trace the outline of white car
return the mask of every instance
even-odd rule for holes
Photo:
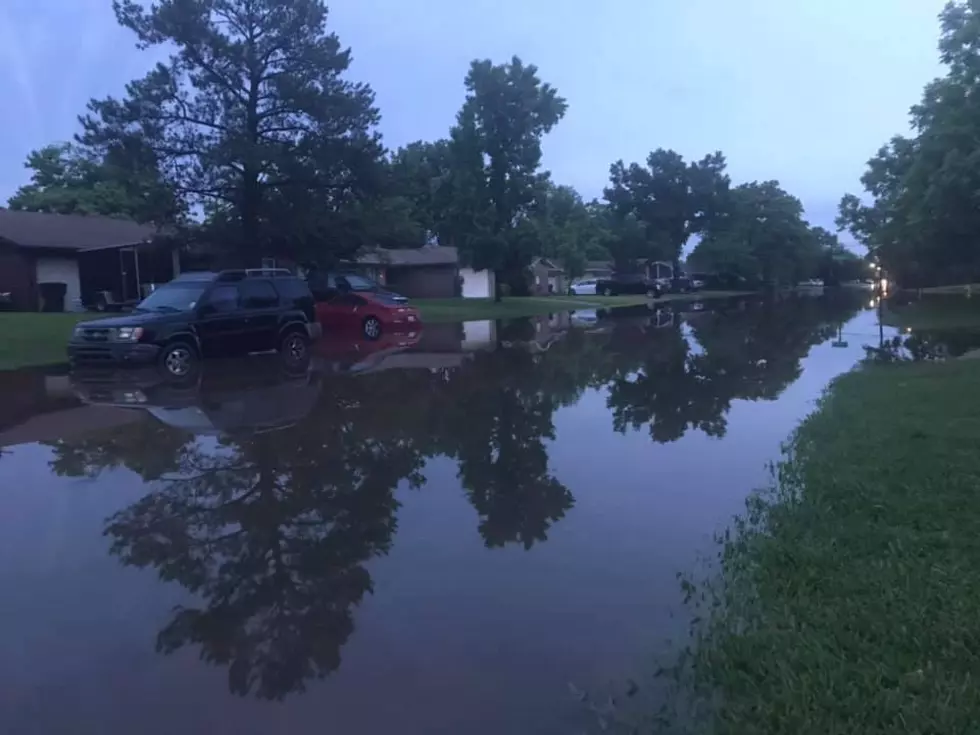
[[[569,289],[570,293],[574,295],[596,295],[596,279],[585,279],[572,284]]]

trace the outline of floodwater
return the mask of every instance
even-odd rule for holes
[[[431,326],[418,335],[364,342],[327,340],[307,370],[286,370],[275,358],[209,365],[195,384],[172,386],[144,373],[63,375],[28,371],[0,376],[0,733],[68,735],[334,733],[562,733],[588,730],[590,717],[573,691],[620,692],[631,679],[645,693],[660,655],[686,626],[676,574],[692,569],[752,490],[768,482],[767,464],[828,382],[864,357],[864,346],[888,337],[862,293],[846,298],[807,297],[766,304],[749,300],[686,305],[679,310],[580,313],[507,324],[475,323]]]

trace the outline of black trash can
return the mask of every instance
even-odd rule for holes
[[[42,312],[65,312],[65,298],[67,291],[67,284],[62,282],[47,282],[38,284],[39,291],[42,303]]]

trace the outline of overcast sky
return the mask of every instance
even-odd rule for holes
[[[864,163],[891,135],[907,130],[907,109],[918,100],[923,85],[940,72],[935,48],[942,0],[468,0],[335,0],[331,5],[331,26],[355,56],[350,77],[372,83],[383,115],[382,132],[389,146],[445,136],[463,99],[463,81],[469,61],[477,57],[505,61],[515,54],[539,67],[542,78],[556,86],[569,103],[567,116],[545,141],[545,164],[558,183],[572,184],[587,198],[600,195],[612,160],[640,161],[656,147],[672,148],[691,158],[719,149],[727,155],[733,180],[777,179],[804,202],[811,222],[832,227],[836,203],[845,191],[857,191]],[[132,35],[116,25],[109,0],[0,0],[0,99],[4,99],[0,139],[0,203],[29,178],[22,161],[31,149],[73,136],[77,116],[90,97],[121,93],[125,82],[144,73],[152,60],[134,48]]]

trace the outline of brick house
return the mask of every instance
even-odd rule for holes
[[[7,307],[25,311],[39,310],[42,304],[40,283],[61,283],[65,285],[64,310],[74,310],[92,302],[97,292],[109,291],[120,301],[139,298],[141,284],[166,282],[172,278],[176,255],[169,247],[155,242],[158,232],[155,227],[103,216],[66,215],[8,210],[0,208],[0,294]]]
[[[388,249],[376,248],[364,251],[353,261],[345,265],[399,293],[411,298],[451,298],[457,296],[472,298],[485,298],[493,296],[494,274],[489,271],[480,271],[460,267],[458,252],[455,247],[430,245],[421,248],[405,249]]]

